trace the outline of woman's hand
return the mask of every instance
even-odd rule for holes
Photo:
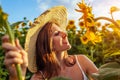
[[[5,54],[4,65],[5,63],[7,70],[8,68],[10,80],[17,80],[17,75],[16,71],[15,64],[20,64],[21,66],[22,72],[22,76],[24,76],[25,78],[26,71],[28,64],[28,58],[27,54],[24,50],[19,43],[19,41],[17,38],[15,41],[15,46],[10,43],[9,42],[9,38],[6,34],[6,36],[3,36],[2,39],[2,47],[5,51]]]

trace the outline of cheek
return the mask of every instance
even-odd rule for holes
[[[63,50],[64,46],[62,43],[62,38],[58,37],[57,37],[53,39],[53,50],[58,51],[59,51]]]
[[[56,38],[53,38],[53,47],[56,48],[60,46],[62,42],[61,43],[60,39]]]

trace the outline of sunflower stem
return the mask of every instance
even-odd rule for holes
[[[8,22],[9,21],[5,21],[5,25],[7,32],[8,36],[9,34],[10,41],[15,47],[14,36],[14,35],[12,31]],[[22,71],[20,65],[21,64],[16,64],[15,67],[16,65],[17,77],[18,75],[18,80],[23,80],[22,77]]]
[[[114,20],[107,17],[98,17],[94,19],[95,21],[95,22],[102,19],[105,20],[106,20],[113,23],[116,27],[120,29],[120,25],[115,21]]]

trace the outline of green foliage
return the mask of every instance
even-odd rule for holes
[[[53,78],[49,80],[71,80],[71,79],[63,77],[55,77]]]
[[[120,37],[116,32],[112,31],[110,31],[106,29],[105,31],[102,31],[102,38],[103,38],[102,42],[98,43],[95,45],[90,42],[89,42],[86,44],[82,44],[81,40],[80,39],[81,36],[83,32],[80,33],[80,31],[69,30],[68,33],[68,38],[72,47],[68,52],[70,53],[68,54],[83,54],[87,56],[99,67],[103,64],[109,61],[115,61],[117,58],[118,60],[118,58],[120,54]]]
[[[1,38],[0,40],[0,80],[7,80],[8,78],[8,72],[6,68],[5,69],[4,60],[4,53],[3,55],[4,51],[2,48],[1,42]],[[0,33],[0,38],[4,35]]]
[[[90,42],[87,43],[89,44],[82,44],[81,40],[80,39],[81,35],[82,37],[82,33],[80,33],[80,31],[69,30],[68,33],[68,38],[70,43],[72,47],[68,52],[68,53],[72,55],[75,54],[83,54],[90,58],[92,61],[97,63],[98,55],[95,53],[98,52],[100,53],[102,51],[97,49],[102,49],[99,47],[102,47],[98,44],[95,45]],[[99,57],[101,57],[100,55]],[[98,64],[99,66],[99,63]]]
[[[120,80],[120,63],[114,62],[110,62],[112,63],[108,63],[103,65],[99,68],[99,72],[98,73],[94,73],[93,76],[95,79],[96,80]]]
[[[0,76],[0,80],[7,80],[8,73],[7,70],[6,70],[4,65],[3,64],[4,56],[0,57],[0,74],[3,74],[1,75]]]
[[[15,35],[15,37],[19,39],[20,43],[24,49],[24,47],[25,39],[28,28],[29,30],[28,22],[26,22],[23,20],[24,21],[19,21],[15,23],[11,24],[12,25],[12,29]],[[1,46],[2,44],[1,43],[1,39],[4,34],[5,36],[5,32],[0,32],[0,80],[8,80],[8,76],[9,76],[7,69],[5,68],[4,61],[4,51]],[[30,80],[30,78],[32,74],[33,73],[30,73],[27,69],[26,80]],[[23,23],[27,25],[21,26],[21,25]]]

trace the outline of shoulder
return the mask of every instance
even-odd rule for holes
[[[78,59],[78,61],[80,64],[85,73],[91,78],[92,73],[94,73],[98,72],[98,69],[94,63],[94,62],[91,61],[87,56],[83,55],[76,55]]]
[[[84,65],[89,64],[87,65],[91,64],[95,64],[85,55],[83,55],[79,54],[81,55],[76,55],[78,59],[78,61]]]
[[[31,78],[30,80],[42,80],[43,77],[42,76],[39,72],[35,73],[34,73]]]
[[[79,61],[83,60],[86,61],[90,60],[88,57],[82,54],[78,54],[80,55],[75,55],[78,59]]]
[[[85,55],[77,55],[78,60],[79,62],[85,69],[87,71],[90,73],[95,72],[98,70],[96,66],[93,61],[92,61]]]

